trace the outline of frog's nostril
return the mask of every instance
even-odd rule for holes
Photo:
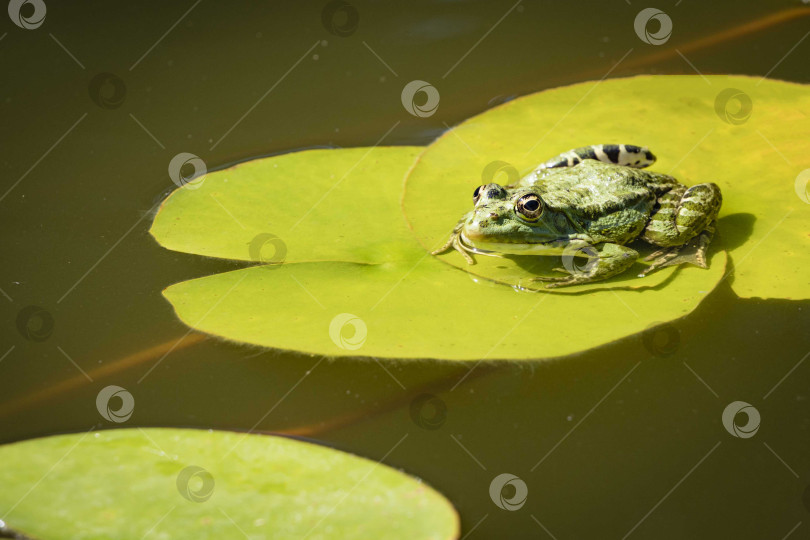
[[[494,212],[491,212],[489,215],[490,218],[497,218],[498,216],[498,214]]]

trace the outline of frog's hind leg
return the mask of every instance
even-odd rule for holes
[[[662,248],[644,259],[654,261],[641,275],[646,275],[660,268],[685,263],[689,263],[706,269],[706,250],[714,234],[716,220],[722,201],[720,189],[715,183],[704,183],[689,188],[679,184],[659,198],[657,210],[653,214],[643,235],[643,240]]]
[[[706,251],[715,231],[715,221],[713,221],[705,230],[682,246],[675,246],[661,249],[647,256],[644,260],[654,262],[639,275],[644,276],[658,269],[669,266],[676,266],[683,263],[687,263],[695,265],[701,268],[709,268],[706,259]]]
[[[650,166],[656,161],[656,157],[645,147],[621,144],[601,144],[577,148],[563,153],[543,163],[539,168],[547,168],[570,167],[574,166],[586,159],[593,159],[608,163],[621,165],[636,168],[644,168]]]

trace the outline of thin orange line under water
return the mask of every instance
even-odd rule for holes
[[[423,393],[438,394],[444,392],[449,388],[453,388],[459,381],[458,372],[450,375],[426,382],[401,394],[397,394],[394,398],[383,402],[379,407],[370,411],[366,409],[355,410],[339,416],[334,416],[320,422],[281,429],[274,429],[271,433],[287,436],[313,438],[318,435],[344,428],[405,407],[405,405],[413,400],[414,395]],[[501,364],[478,365],[476,371],[465,378],[466,382],[496,373],[504,368]]]
[[[173,339],[113,361],[87,372],[88,376],[94,381],[158,358],[174,350],[179,350],[196,344],[207,338],[206,334],[198,333],[192,333],[177,339]],[[44,389],[27,394],[0,406],[0,417],[8,416],[26,408],[42,403],[87,384],[93,384],[83,375],[77,375],[53,384]]]
[[[780,11],[760,18],[686,43],[677,48],[668,48],[628,61],[624,66],[625,68],[651,64],[680,56],[677,52],[686,53],[710,47],[768,29],[779,24],[804,17],[810,16],[810,7],[797,7]]]

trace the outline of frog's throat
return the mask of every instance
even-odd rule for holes
[[[545,242],[531,243],[478,242],[470,239],[462,231],[460,234],[460,243],[464,249],[470,252],[483,255],[501,257],[504,255],[530,255],[534,254],[543,255],[553,255],[562,254],[565,248],[570,242],[570,240],[564,239],[556,239]]]

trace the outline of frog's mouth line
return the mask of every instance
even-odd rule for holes
[[[485,244],[493,249],[486,249],[479,247],[480,245],[466,236],[462,230],[459,236],[459,246],[468,252],[483,255],[501,257],[505,255],[526,255],[540,253],[547,255],[558,254],[562,254],[566,243],[566,239],[555,239],[544,242],[530,243],[502,243],[488,242]]]
[[[493,256],[498,257],[502,257],[502,253],[494,251],[482,249],[476,246],[473,241],[468,238],[462,230],[459,235],[459,240],[458,244],[464,251],[481,255]]]

